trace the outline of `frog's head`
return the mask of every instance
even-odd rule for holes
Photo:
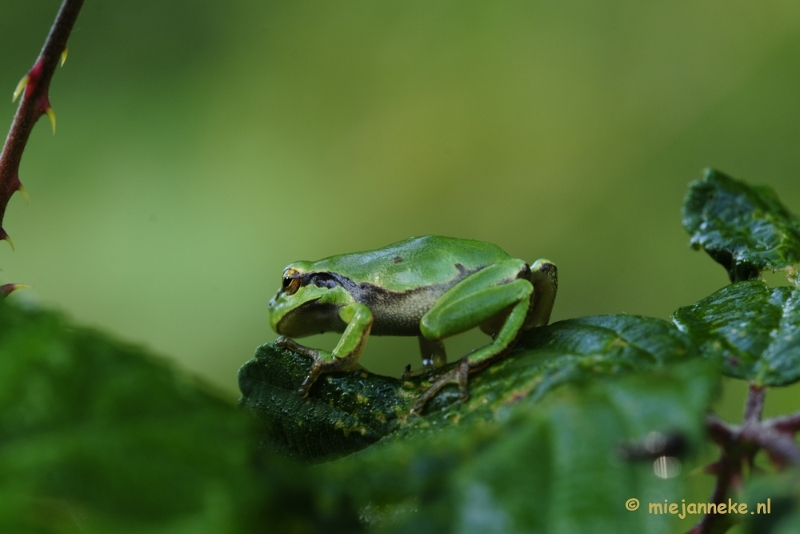
[[[282,285],[274,298],[270,300],[268,307],[271,328],[279,334],[291,337],[299,337],[332,331],[343,331],[345,324],[339,317],[338,312],[341,307],[353,300],[349,293],[345,290],[334,276],[326,272],[316,272],[308,270],[309,262],[297,262],[288,266],[284,271]]]

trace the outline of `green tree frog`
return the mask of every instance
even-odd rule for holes
[[[497,246],[480,241],[436,236],[424,236],[407,239],[377,250],[334,256],[314,262],[297,261],[284,269],[282,286],[269,304],[270,325],[280,336],[275,343],[312,360],[311,369],[299,388],[299,394],[305,397],[320,374],[355,369],[369,335],[418,336],[424,368],[435,369],[447,363],[443,339],[476,327],[493,337],[489,344],[464,356],[456,366],[436,379],[417,400],[411,411],[419,413],[433,396],[448,383],[458,384],[461,400],[468,398],[467,376],[501,358],[513,347],[521,332],[548,322],[557,292],[557,268],[551,261],[541,259],[529,266],[525,261],[512,258]],[[290,339],[328,331],[341,332],[342,336],[332,352],[306,347]]]

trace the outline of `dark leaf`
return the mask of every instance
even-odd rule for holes
[[[772,476],[764,476],[756,478],[750,482],[742,502],[747,505],[747,513],[743,517],[744,521],[743,530],[746,534],[788,534],[800,531],[800,473],[795,469]]]
[[[329,459],[359,450],[393,432],[405,433],[504,418],[520,402],[534,403],[548,392],[565,384],[586,383],[607,376],[658,368],[666,363],[683,361],[699,355],[687,337],[666,321],[643,317],[619,315],[580,318],[534,329],[525,336],[509,357],[470,377],[470,400],[459,402],[456,386],[448,386],[429,402],[424,417],[408,416],[411,406],[433,377],[409,379],[405,381],[361,371],[324,376],[313,386],[307,399],[300,398],[296,392],[310,365],[308,360],[268,345],[260,347],[255,358],[244,365],[239,376],[243,405],[256,414],[263,424],[262,444],[305,460]]]
[[[0,303],[0,532],[152,533],[157,532],[227,533],[262,532],[265,523],[279,531],[327,529],[344,524],[349,532],[359,528],[352,508],[333,501],[324,505],[335,509],[325,511],[313,496],[320,484],[309,470],[268,454],[256,454],[251,420],[233,404],[136,347],[122,344],[91,330],[71,327],[58,315],[47,311],[25,311]]]
[[[628,461],[620,451],[622,440],[641,440],[656,435],[682,435],[695,449],[702,433],[704,415],[714,392],[717,376],[705,362],[696,362],[599,382],[588,387],[565,386],[538,403],[521,403],[494,421],[444,428],[436,432],[411,432],[402,440],[388,439],[344,459],[322,466],[364,509],[365,519],[379,532],[401,533],[530,532],[576,534],[602,532],[673,532],[681,520],[668,513],[650,513],[649,503],[679,503],[685,491],[680,473],[685,457],[662,457],[652,461]]]
[[[724,373],[730,376],[755,381],[757,385],[777,386],[790,384],[800,379],[800,289],[788,287],[771,287],[760,281],[754,280],[737,283],[726,287],[693,305],[681,308],[674,313],[673,320],[678,327],[694,339],[703,354],[721,365]]]
[[[712,169],[707,169],[703,178],[691,183],[683,208],[683,225],[691,235],[690,245],[697,249],[702,248],[714,259],[725,267],[732,282],[757,278],[762,270],[785,270],[793,278],[797,276],[793,264],[800,262],[800,219],[788,211],[771,188],[760,186],[750,186]]]

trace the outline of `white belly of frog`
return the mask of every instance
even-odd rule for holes
[[[357,301],[367,306],[374,316],[371,335],[388,336],[421,336],[420,323],[423,317],[436,303],[441,296],[462,278],[458,278],[444,284],[440,284],[425,288],[414,289],[402,292],[397,292],[380,289],[365,290],[361,295],[354,295]]]

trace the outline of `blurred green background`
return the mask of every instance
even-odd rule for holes
[[[0,279],[36,286],[15,298],[66,310],[73,318],[154,350],[237,397],[236,372],[259,344],[276,338],[268,327],[266,303],[278,288],[283,267],[291,261],[375,248],[415,235],[438,234],[491,241],[526,261],[546,257],[559,265],[561,284],[553,320],[612,312],[664,317],[728,284],[724,270],[703,254],[689,250],[679,211],[687,185],[708,165],[753,183],[772,185],[790,208],[800,212],[800,4],[791,1],[417,2],[87,1],[71,38],[69,59],[54,79],[50,97],[59,121],[55,137],[44,119],[34,131],[21,168],[21,180],[31,195],[30,207],[16,194],[3,222],[17,250],[0,243]],[[60,2],[0,2],[0,86],[8,92],[0,123],[8,126],[15,111],[10,95],[37,55]],[[372,338],[362,361],[371,370],[399,376],[405,363],[419,364],[415,339]],[[769,396],[768,412],[798,408],[786,391]],[[451,359],[479,343],[479,334],[451,343]],[[740,412],[741,383],[724,415]],[[332,348],[335,335],[308,341]]]

